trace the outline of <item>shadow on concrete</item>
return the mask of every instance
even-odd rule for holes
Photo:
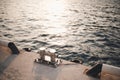
[[[18,55],[12,54],[6,58],[1,64],[0,62],[0,75],[3,74],[4,71],[10,64],[17,56]]]

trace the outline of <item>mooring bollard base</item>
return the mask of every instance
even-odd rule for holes
[[[21,52],[19,50],[13,42],[8,41],[4,40],[0,40],[0,46],[2,46],[10,48],[10,49],[13,55],[14,54],[19,54]]]

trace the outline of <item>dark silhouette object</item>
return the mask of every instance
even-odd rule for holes
[[[31,52],[31,48],[23,48],[23,50],[28,51],[26,52]]]
[[[86,74],[90,76],[96,77],[100,77],[99,73],[100,74],[101,73],[103,64],[99,63],[100,64],[97,64],[90,69],[86,71]]]
[[[83,63],[83,61],[78,59],[75,59],[70,61],[73,62],[81,64]]]
[[[13,42],[9,42],[8,45],[8,46],[11,50],[13,55],[14,54],[19,54],[20,53],[18,49]]]

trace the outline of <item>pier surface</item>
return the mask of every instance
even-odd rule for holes
[[[117,77],[116,75],[109,78],[108,76],[110,75],[108,75],[104,76],[101,79],[88,76],[89,75],[84,74],[85,69],[88,69],[89,67],[79,64],[63,60],[63,63],[59,66],[56,68],[52,67],[51,65],[43,64],[38,63],[34,62],[35,59],[39,57],[39,55],[33,52],[20,51],[20,54],[16,55],[17,54],[9,54],[11,53],[9,49],[2,47],[0,49],[0,54],[2,55],[1,57],[0,68],[0,80],[119,80],[120,78],[120,77]],[[2,60],[2,57],[3,56],[4,60],[3,58]],[[4,50],[4,51],[1,50],[5,49]],[[6,57],[5,55],[6,53]],[[103,74],[105,74],[104,72]],[[107,78],[105,77],[107,76]]]

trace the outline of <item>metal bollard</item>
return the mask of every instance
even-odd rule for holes
[[[13,42],[9,42],[0,40],[0,45],[3,46],[10,48],[10,49],[12,52],[12,54],[19,54],[20,52],[16,46]]]
[[[40,48],[38,53],[39,53],[41,60],[45,60],[45,55],[46,51],[44,50],[47,49],[43,47],[41,48]]]

